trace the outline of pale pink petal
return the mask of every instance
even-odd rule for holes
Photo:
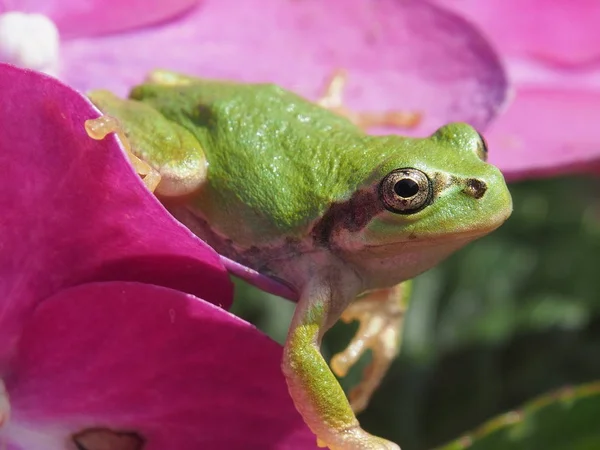
[[[166,68],[204,77],[225,78],[246,81],[272,81],[315,100],[322,93],[325,81],[335,69],[348,69],[349,79],[346,99],[350,107],[379,111],[389,109],[425,112],[425,121],[418,133],[428,132],[448,121],[463,120],[481,128],[492,119],[505,98],[507,83],[503,70],[493,50],[477,31],[461,18],[424,0],[349,0],[345,2],[260,0],[206,0],[192,13],[173,23],[136,32],[96,39],[80,39],[67,42],[63,48],[63,75],[65,80],[80,89],[109,88],[122,95],[133,85],[141,82],[148,71],[155,68]]]
[[[294,408],[280,370],[281,347],[248,324],[217,307],[189,295],[163,288],[135,283],[113,282],[80,286],[61,293],[41,304],[26,325],[12,375],[7,380],[13,411],[7,432],[9,440],[19,443],[29,450],[63,450],[68,436],[88,428],[107,428],[111,430],[137,432],[147,440],[143,450],[220,449],[316,449],[316,441]]]
[[[514,102],[509,107],[492,125],[486,135],[490,149],[490,162],[498,164],[510,180],[527,177],[548,176],[583,170],[595,170],[600,160],[600,92],[596,93],[572,90],[553,90],[529,88],[522,88],[517,90]]]
[[[18,11],[32,13],[40,13],[48,16],[56,23],[63,38],[111,33],[144,26],[176,18],[194,6],[199,0],[51,0],[3,0],[0,4],[0,13],[7,11]]]
[[[436,0],[441,4],[463,14],[479,26],[501,52],[511,79],[515,85],[514,100],[486,133],[490,146],[490,159],[500,167],[509,179],[514,180],[526,177],[550,176],[583,171],[594,171],[600,163],[600,135],[597,125],[600,114],[600,24],[600,4],[595,0],[570,1],[564,0],[549,2],[538,0]]]
[[[478,25],[481,29],[500,49],[504,54],[535,59],[554,65],[594,65],[600,68],[600,3],[596,0],[437,0],[437,2],[461,13]]]
[[[228,277],[215,252],[172,218],[146,189],[132,170],[114,136],[98,141],[89,138],[84,129],[84,120],[100,116],[98,111],[81,95],[50,77],[0,64],[0,125],[0,165],[2,172],[0,179],[0,340],[0,368],[5,355],[12,350],[22,321],[37,302],[67,286],[95,280],[132,280],[158,284],[193,293],[224,307],[230,305],[232,290]]]

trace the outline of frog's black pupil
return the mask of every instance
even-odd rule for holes
[[[418,183],[409,178],[405,178],[395,183],[394,188],[394,192],[399,196],[403,198],[409,198],[417,194],[419,190]]]

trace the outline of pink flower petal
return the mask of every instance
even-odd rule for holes
[[[597,125],[600,121],[600,92],[593,93],[584,91],[523,88],[517,90],[515,100],[504,114],[497,119],[486,134],[490,149],[490,162],[499,164],[508,178],[512,180],[543,175],[548,176],[585,169],[590,170],[596,169],[600,153],[600,130]]]
[[[314,436],[307,428],[291,403],[279,365],[281,348],[250,325],[222,310],[197,298],[164,288],[134,283],[113,282],[84,285],[65,291],[42,303],[26,325],[12,375],[6,382],[14,412],[7,431],[9,439],[30,450],[63,450],[65,438],[84,429],[95,427],[137,432],[147,440],[143,450],[194,449],[316,449]]]
[[[344,2],[259,0],[240,2],[233,0],[206,0],[200,7],[177,22],[133,33],[94,39],[73,40],[64,44],[64,80],[81,89],[107,88],[124,95],[133,84],[141,82],[148,71],[158,67],[181,71],[203,77],[226,78],[247,81],[272,81],[313,99],[322,93],[324,82],[335,69],[344,68],[350,72],[346,99],[350,107],[380,111],[385,109],[424,111],[426,119],[419,133],[428,132],[448,121],[463,120],[481,128],[492,119],[505,98],[507,84],[505,75],[494,51],[474,28],[461,18],[424,0],[349,0]]]
[[[19,11],[31,13],[40,13],[48,16],[57,24],[62,37],[87,36],[110,33],[149,25],[167,20],[180,15],[194,6],[199,0],[129,0],[125,1],[115,0],[4,0],[0,5],[0,13],[7,11]]]
[[[436,0],[440,3],[460,12],[477,23],[480,27],[505,54],[540,60],[555,65],[577,65],[594,64],[600,67],[600,45],[600,3],[596,0],[483,0]]]
[[[600,29],[600,3],[594,0],[545,2],[538,0],[438,0],[436,1],[463,14],[490,36],[493,44],[500,49],[511,79],[516,86],[514,100],[486,133],[490,146],[490,160],[498,165],[510,180],[596,170],[600,162],[600,134],[597,126],[600,104]]]
[[[291,286],[287,286],[267,276],[263,275],[255,270],[245,266],[224,256],[221,256],[221,261],[230,273],[244,280],[262,290],[281,297],[294,301],[298,301],[298,294]]]
[[[2,94],[0,105],[0,165],[3,169],[0,185],[0,332],[0,368],[4,356],[14,345],[14,339],[27,312],[39,301],[64,287],[94,280],[131,280],[163,285],[195,294],[227,308],[231,300],[232,286],[215,252],[172,218],[146,189],[128,164],[114,135],[99,142],[89,138],[84,129],[84,120],[100,116],[98,111],[80,94],[52,78],[6,65],[0,65],[0,90]]]

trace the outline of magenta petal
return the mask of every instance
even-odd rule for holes
[[[83,285],[58,294],[41,304],[26,325],[12,375],[6,383],[14,410],[7,436],[29,450],[62,450],[64,445],[49,445],[54,442],[63,443],[64,437],[87,428],[104,427],[117,431],[135,431],[148,440],[144,450],[193,449],[316,449],[315,439],[293,407],[279,366],[281,348],[250,325],[217,307],[191,296],[167,289],[135,283],[114,282]],[[22,430],[29,429],[41,434],[45,445],[39,448]]]
[[[600,130],[598,126],[600,122],[600,93],[583,91],[550,89],[521,88],[517,90],[515,100],[490,128],[486,135],[490,148],[490,162],[498,164],[509,180],[534,176],[549,176],[584,169],[594,170],[600,160]]]
[[[479,25],[498,47],[506,54],[539,60],[555,65],[573,65],[593,63],[600,64],[600,5],[597,0],[463,0],[437,0],[437,2],[459,11]]]
[[[86,36],[116,32],[148,25],[163,21],[179,15],[188,10],[196,4],[199,0],[44,0],[4,0],[0,5],[0,13],[12,10],[33,13],[40,13],[48,16],[57,24],[62,37]]]
[[[325,81],[335,69],[344,68],[350,72],[346,100],[351,108],[375,110],[394,109],[424,111],[426,119],[420,132],[429,131],[450,120],[463,120],[482,127],[492,119],[505,98],[507,83],[503,70],[494,51],[477,31],[461,18],[424,0],[349,0],[344,2],[260,0],[240,2],[233,0],[206,0],[194,12],[171,24],[133,33],[88,40],[74,40],[64,44],[64,79],[80,89],[107,88],[124,95],[132,85],[141,82],[148,71],[158,67],[181,71],[203,77],[226,78],[247,81],[272,81],[313,99],[320,95]]]
[[[25,314],[38,301],[66,286],[97,280],[131,280],[163,285],[195,294],[227,308],[231,302],[232,288],[227,275],[215,252],[172,218],[146,189],[128,164],[114,135],[99,142],[89,138],[84,129],[84,120],[99,116],[98,111],[80,94],[52,78],[6,65],[0,65],[0,124],[0,165],[2,172],[0,185],[0,343],[10,342]],[[8,349],[4,346],[0,350],[0,360]]]
[[[278,281],[226,257],[221,256],[221,261],[228,271],[230,273],[246,281],[256,287],[262,290],[281,297],[294,301],[298,301],[298,292],[290,286],[285,285]]]

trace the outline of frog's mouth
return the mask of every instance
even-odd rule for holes
[[[410,244],[417,244],[422,247],[430,245],[434,246],[446,242],[448,243],[470,241],[477,239],[491,233],[503,225],[505,221],[509,218],[512,212],[512,204],[510,208],[500,210],[486,222],[486,226],[461,230],[457,230],[453,232],[444,232],[427,234],[411,233],[399,243]]]
[[[473,240],[489,234],[499,228],[502,224],[502,222],[489,227],[472,230],[461,231],[450,234],[442,234],[444,233],[427,235],[420,237],[418,236],[410,238],[410,234],[408,240],[403,242],[416,242],[423,244],[431,243],[433,245],[439,244],[439,242],[453,242],[469,240]]]
[[[375,250],[380,251],[389,247],[389,253],[394,253],[409,249],[416,247],[422,248],[427,247],[452,246],[459,247],[469,242],[484,236],[492,232],[501,226],[503,222],[499,222],[490,227],[473,230],[467,230],[450,234],[446,233],[419,235],[412,233],[400,240],[389,242],[374,244],[368,244],[363,247],[368,250]]]

